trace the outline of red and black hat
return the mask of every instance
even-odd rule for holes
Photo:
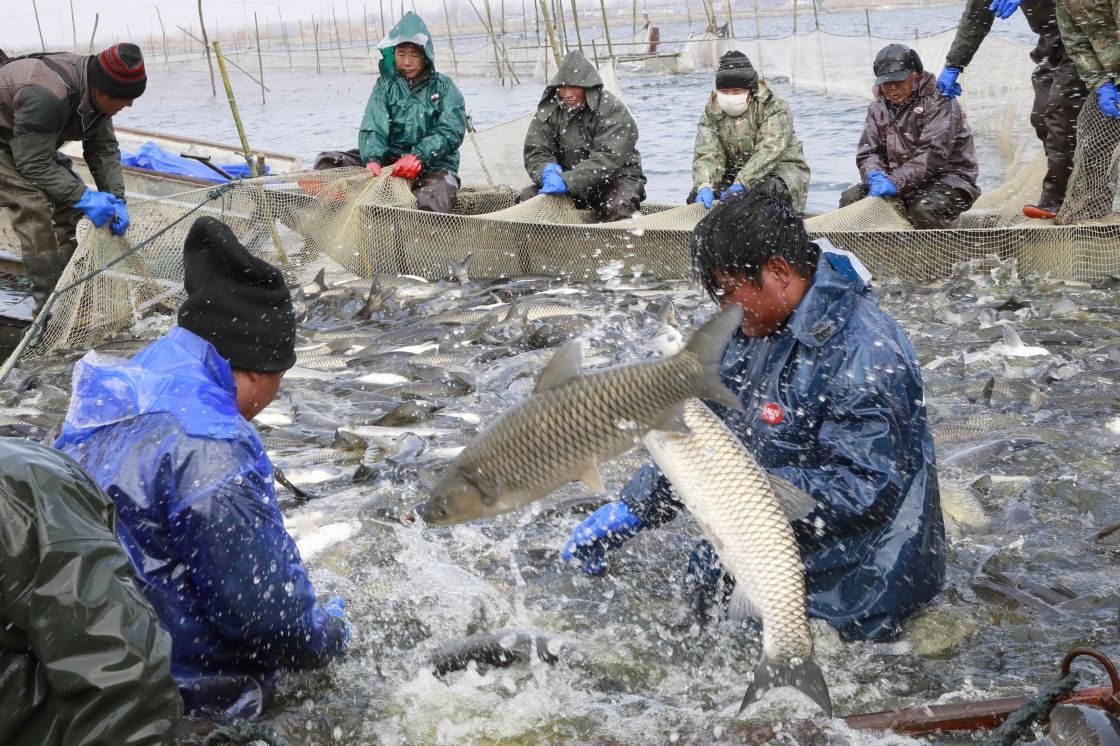
[[[143,58],[140,48],[132,43],[120,43],[106,49],[91,59],[88,73],[91,85],[106,95],[121,99],[136,99],[144,92],[146,85],[146,76]]]

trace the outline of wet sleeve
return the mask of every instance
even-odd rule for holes
[[[822,466],[810,468],[782,467],[771,471],[809,494],[817,501],[817,508],[805,519],[811,523],[820,519],[830,532],[841,534],[875,520],[881,508],[890,505],[897,499],[903,484],[902,463],[906,453],[907,430],[912,424],[903,420],[902,412],[909,411],[906,407],[892,406],[898,396],[905,396],[906,387],[892,373],[889,379],[880,378],[872,385],[838,387],[831,391],[831,406],[827,419],[821,424],[817,442]]]
[[[780,99],[772,101],[765,109],[763,121],[758,131],[757,147],[736,175],[736,181],[748,186],[770,175],[775,169],[794,138],[794,125],[792,115],[786,103]]]
[[[882,134],[875,120],[872,108],[869,107],[865,125],[857,149],[856,162],[863,182],[867,182],[868,173],[875,170],[886,171],[886,148],[882,138]]]
[[[715,190],[720,183],[726,171],[727,156],[715,126],[706,109],[699,120],[694,147],[694,154],[692,166],[694,191],[708,186]]]
[[[321,667],[344,649],[344,631],[340,620],[327,616],[315,603],[314,592],[293,539],[284,528],[279,510],[267,503],[259,475],[249,472],[225,480],[208,492],[196,498],[172,518],[172,534],[188,566],[191,578],[203,601],[209,618],[226,641],[243,646],[244,654],[268,667],[307,668]]]
[[[72,475],[51,468],[39,485],[30,484],[31,489],[42,490],[39,501],[49,508],[36,514],[34,533],[41,543],[35,561],[20,564],[26,586],[21,604],[4,598],[6,610],[18,609],[27,616],[16,621],[25,631],[32,654],[39,662],[51,695],[46,700],[59,731],[66,733],[66,743],[133,744],[140,746],[162,746],[174,743],[174,728],[182,714],[182,702],[170,669],[171,641],[134,582],[131,562],[109,527],[112,519],[94,512],[90,507],[101,503],[110,517],[109,498],[74,466]],[[13,566],[5,565],[5,586],[12,582]]]
[[[454,84],[450,83],[445,87],[437,108],[437,115],[434,128],[413,147],[412,151],[425,166],[431,162],[442,159],[458,151],[465,137],[466,123],[465,103],[462,94]]]
[[[368,100],[359,135],[359,152],[363,165],[372,161],[380,162],[385,156],[388,145],[390,118],[386,99],[387,90],[380,78],[375,85]]]
[[[66,103],[41,86],[27,86],[20,91],[15,101],[12,137],[9,143],[17,170],[23,177],[42,190],[56,203],[71,206],[81,198],[86,188],[73,172],[56,160],[59,134],[65,125],[68,115]]]
[[[648,464],[640,468],[620,492],[620,498],[634,515],[641,519],[645,527],[657,527],[675,519],[683,505],[672,490],[669,481],[654,464]]]
[[[924,184],[934,181],[947,170],[964,115],[957,100],[938,96],[932,110],[928,112],[911,158],[890,172],[889,176],[901,194],[905,195]]]
[[[541,107],[531,119],[526,136],[523,154],[525,168],[532,182],[538,186],[542,185],[542,171],[547,164],[559,161],[559,148],[556,134],[550,126],[548,121],[540,119]]]
[[[125,199],[125,190],[121,167],[121,155],[118,142],[111,120],[107,118],[94,132],[91,136],[83,141],[83,155],[93,177],[98,190],[110,193],[123,200]]]
[[[562,175],[573,195],[581,196],[594,186],[602,183],[621,170],[635,150],[638,139],[638,128],[633,118],[622,103],[612,98],[606,112],[600,111],[600,120],[596,125],[588,156]]]
[[[996,14],[988,9],[992,0],[968,0],[946,58],[945,65],[964,69],[971,61],[992,27]]]

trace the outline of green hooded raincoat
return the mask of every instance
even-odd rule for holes
[[[435,56],[430,33],[422,19],[413,12],[407,12],[380,45],[382,59],[379,64],[380,74],[368,101],[359,136],[359,152],[363,164],[373,161],[387,164],[408,153],[416,155],[423,164],[422,173],[438,170],[459,171],[459,148],[464,139],[466,126],[465,104],[461,93],[451,79],[435,70]],[[424,50],[429,66],[412,87],[395,69],[394,47],[405,42],[415,43]]]

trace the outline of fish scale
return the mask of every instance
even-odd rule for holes
[[[741,598],[747,615],[760,617],[763,624],[763,666],[791,672],[791,678],[779,682],[799,686],[828,712],[832,706],[818,668],[811,661],[814,647],[806,610],[804,571],[798,545],[790,523],[789,512],[776,495],[771,477],[762,469],[724,422],[699,400],[693,398],[683,404],[683,420],[689,431],[687,435],[654,431],[643,437],[643,442],[717,552],[721,562],[736,580],[732,612]],[[814,676],[806,676],[803,682],[792,671],[809,663]],[[758,674],[744,701],[744,707],[762,679]],[[807,495],[801,494],[807,505],[811,504]]]

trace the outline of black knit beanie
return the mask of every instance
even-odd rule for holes
[[[750,90],[752,94],[757,93],[758,83],[758,75],[748,57],[741,52],[733,50],[728,52],[721,56],[716,74],[715,89],[736,88],[744,88]]]
[[[285,371],[297,361],[294,352],[296,324],[294,310],[282,273],[274,266],[250,254],[237,240],[230,228],[214,217],[198,217],[185,239],[183,258],[187,299],[179,308],[178,324],[211,343],[233,368],[259,372]]]
[[[115,98],[132,100],[141,96],[146,88],[146,73],[140,48],[132,43],[120,43],[106,49],[91,59],[88,71],[89,80],[93,87],[105,94]]]

